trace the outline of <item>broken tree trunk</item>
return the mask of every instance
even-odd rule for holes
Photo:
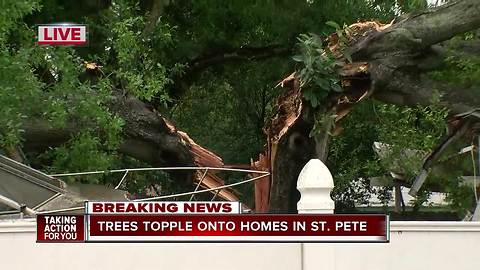
[[[430,104],[436,97],[440,97],[440,103],[450,109],[452,113],[460,113],[480,107],[480,95],[472,90],[474,86],[465,89],[429,79],[425,74],[441,66],[446,55],[441,43],[458,34],[480,27],[480,2],[476,0],[465,0],[452,2],[438,8],[404,16],[388,25],[382,25],[374,22],[353,24],[349,29],[351,33],[347,51],[351,55],[353,63],[346,64],[338,71],[345,92],[331,94],[316,112],[302,101],[301,92],[294,78],[285,81],[285,85],[290,83],[289,90],[279,101],[278,112],[265,129],[269,140],[267,150],[261,163],[253,162],[253,167],[271,168],[271,178],[258,183],[261,187],[256,194],[256,208],[260,211],[283,212],[295,212],[298,194],[296,192],[296,180],[301,169],[310,158],[326,158],[329,136],[341,130],[338,122],[346,115],[354,104],[370,96],[385,102],[403,105],[414,106],[418,104]],[[223,165],[222,160],[204,148],[197,145],[185,134],[177,130],[158,113],[136,98],[115,93],[115,97],[108,107],[124,119],[124,144],[119,148],[121,152],[156,166],[190,166]],[[24,124],[25,147],[52,146],[64,142],[77,130],[73,123],[63,129],[53,128],[47,123],[37,121]],[[323,115],[335,117],[334,122],[325,126],[318,136],[309,137],[317,111]],[[221,194],[224,198],[237,199],[232,192]],[[211,185],[220,185],[222,181],[212,176]],[[479,46],[469,45],[462,48],[475,51]],[[178,178],[187,179],[191,177],[187,174],[180,174]]]
[[[270,179],[264,181],[260,190],[256,190],[256,204],[255,209],[260,212],[295,213],[297,209],[297,203],[299,196],[296,186],[298,176],[304,165],[311,159],[319,159],[326,162],[327,158],[329,141],[332,135],[336,135],[341,129],[339,122],[351,109],[353,104],[361,101],[369,95],[367,84],[362,79],[360,83],[352,83],[349,87],[356,87],[350,93],[331,97],[321,108],[312,109],[307,102],[303,102],[298,78],[293,74],[278,84],[283,87],[287,87],[288,91],[278,99],[276,107],[277,111],[272,120],[267,123],[264,130],[268,139],[267,156],[270,157]],[[365,64],[358,65],[348,65],[344,72],[345,74],[364,77]],[[320,117],[324,119],[315,132],[311,133],[316,118]]]
[[[315,156],[315,141],[308,135],[313,126],[313,122],[309,120],[308,113],[305,109],[302,99],[298,80],[293,74],[281,83],[281,86],[290,88],[277,102],[277,113],[266,126],[265,131],[268,138],[268,155],[270,158],[270,166],[271,170],[270,181],[270,189],[255,198],[261,197],[263,202],[269,202],[269,204],[259,206],[256,200],[256,211],[266,212],[268,210],[274,212],[279,212],[283,213],[296,211],[296,202],[299,196],[296,186],[296,181],[291,180],[297,178],[303,166],[307,161]]]
[[[298,198],[295,187],[297,178],[301,169],[310,158],[325,158],[328,151],[328,141],[330,130],[334,135],[339,128],[338,121],[348,113],[352,105],[370,96],[385,102],[408,106],[427,105],[439,99],[440,104],[448,108],[452,114],[462,113],[480,106],[480,95],[471,90],[476,86],[466,89],[460,89],[456,86],[434,81],[424,74],[440,67],[444,62],[446,55],[440,43],[448,40],[454,36],[480,27],[480,2],[476,0],[466,0],[449,3],[443,6],[418,13],[406,15],[387,25],[371,22],[354,24],[347,29],[349,41],[347,51],[353,61],[344,65],[338,72],[342,81],[343,93],[330,95],[315,113],[307,104],[302,103],[301,91],[294,86],[286,95],[297,100],[293,100],[283,97],[278,101],[276,118],[267,124],[266,131],[269,141],[269,150],[271,174],[269,193],[264,191],[262,201],[261,210],[275,212],[295,212]],[[336,118],[332,127],[326,126],[313,140],[309,135],[313,125],[311,116],[320,110],[324,116],[332,116]],[[301,104],[292,109],[290,104]],[[469,46],[470,50],[476,46]],[[311,150],[317,148],[316,152]]]

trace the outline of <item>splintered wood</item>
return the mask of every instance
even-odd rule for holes
[[[372,35],[372,34],[380,32],[391,26],[391,24],[384,24],[377,21],[368,21],[366,22],[358,22],[351,25],[346,28],[345,30],[348,41],[348,45],[351,45],[357,42],[361,39]]]
[[[271,189],[274,184],[272,169],[273,168],[278,144],[281,139],[296,122],[301,116],[304,105],[302,102],[302,93],[300,87],[300,83],[294,72],[276,85],[290,90],[277,99],[276,108],[276,113],[272,118],[264,127],[264,131],[267,137],[267,146],[265,152],[259,155],[258,161],[251,161],[252,168],[259,170],[269,170],[270,176],[259,180],[255,183],[255,211],[260,213],[269,211]],[[372,95],[372,89],[369,78],[369,64],[366,62],[349,62],[345,60],[343,66],[337,71],[340,77],[341,85],[344,90],[342,93],[333,93],[327,98],[324,110],[332,113],[335,117],[334,125],[331,132],[333,136],[340,134],[343,129],[339,123],[353,108],[353,104],[360,102]],[[356,23],[344,29],[345,35],[348,41],[346,45],[348,46],[374,33],[382,31],[389,26],[376,22],[363,22],[361,23]],[[327,47],[334,55],[340,59],[344,58],[337,32],[327,37]]]
[[[187,133],[177,130],[175,126],[167,120],[165,118],[164,120],[171,132],[176,133],[182,140],[188,148],[194,160],[195,165],[199,167],[216,167],[220,168],[224,166],[224,162],[221,158],[212,152],[205,148],[197,144],[194,140],[189,137]],[[220,187],[224,185],[224,181],[220,177],[216,175],[217,171],[209,169],[203,178],[205,170],[196,170],[194,177],[194,182],[197,183],[201,182],[200,186],[208,189]],[[232,189],[222,189],[219,191],[212,191],[220,197],[226,200],[231,201],[239,201],[238,195],[235,195]]]
[[[272,173],[278,144],[281,139],[296,122],[302,114],[303,106],[299,79],[294,72],[283,80],[277,86],[289,89],[277,99],[275,115],[267,122],[263,130],[267,137],[267,142],[265,151],[259,155],[258,160],[251,160],[250,165],[251,169],[261,171],[268,171],[271,175],[258,179],[255,183],[255,213],[269,212],[271,186],[274,184]],[[369,97],[373,93],[369,78],[369,64],[365,62],[356,62],[348,63],[346,60],[344,65],[338,70],[344,92],[329,96],[326,109],[335,114],[335,125],[332,130],[332,135],[338,135],[343,129],[338,123],[342,119],[352,110],[353,105]],[[165,119],[167,125],[171,131],[179,136],[189,148],[194,160],[195,165],[203,167],[225,167],[223,160],[212,152],[197,144],[184,132],[178,130]],[[377,22],[363,22],[354,24],[344,29],[348,42],[348,46],[357,42],[363,38],[370,36],[374,33],[383,31],[388,26]],[[207,188],[215,188],[224,185],[224,181],[212,170],[208,170],[204,177],[204,170],[198,170],[195,174],[195,183],[201,182],[201,186]],[[342,58],[338,37],[335,32],[327,38],[328,43],[327,47],[337,56]],[[239,200],[232,190],[223,189],[217,195],[232,202]],[[260,174],[250,173],[251,177],[256,177]]]
[[[272,184],[272,170],[274,162],[278,143],[282,137],[297,120],[300,116],[302,111],[302,101],[298,78],[295,77],[295,72],[280,82],[277,86],[285,87],[291,89],[277,99],[276,108],[276,113],[266,125],[264,131],[268,138],[265,153],[260,154],[257,161],[251,161],[251,165],[252,169],[263,171],[269,171],[270,175],[256,181],[255,186],[255,212],[260,213],[268,212],[270,201],[270,191]],[[252,174],[253,178],[254,177],[259,175]]]
[[[267,124],[264,129],[264,131],[269,139],[273,143],[277,143],[293,124],[297,120],[301,113],[302,107],[302,95],[300,91],[299,82],[298,78],[295,77],[295,73],[293,73],[281,82],[276,86],[286,87],[291,89],[288,92],[278,98],[275,106],[277,112]]]
[[[270,189],[271,175],[261,178],[256,181],[254,186],[255,194],[255,213],[263,213],[268,212]],[[252,169],[262,171],[266,171],[271,172],[270,163],[270,158],[267,153],[265,154],[260,154],[258,161],[251,160],[251,165]],[[256,173],[252,173],[251,176],[256,177],[261,176]]]

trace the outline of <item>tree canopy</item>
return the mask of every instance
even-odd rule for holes
[[[388,177],[393,172],[400,176],[391,181],[411,187],[426,170],[428,176],[418,192],[414,210],[422,204],[432,190],[446,192],[452,208],[462,215],[474,208],[477,198],[475,187],[458,184],[461,176],[478,174],[478,153],[476,109],[480,101],[479,4],[472,0],[447,1],[436,7],[423,0],[268,1],[246,0],[239,1],[133,0],[109,1],[7,0],[0,3],[0,152],[46,172],[73,172],[149,166],[185,166],[201,164],[192,153],[192,146],[202,147],[222,158],[221,166],[249,166],[262,152],[270,159],[265,167],[273,173],[266,191],[271,211],[290,212],[296,201],[295,181],[299,171],[309,158],[321,158],[333,172],[335,183],[334,197],[339,211],[352,211],[375,193],[386,200],[391,196],[391,186],[373,191],[369,181],[374,177]],[[72,22],[88,25],[89,46],[37,46],[34,39],[36,24]],[[194,188],[190,174],[166,174],[157,172],[131,174],[125,188],[141,197],[153,186],[160,195]],[[101,176],[73,177],[66,180],[113,185],[119,180],[117,176],[106,174]],[[254,207],[254,184],[238,188],[240,200]],[[388,154],[380,156],[373,146],[376,141],[388,146]],[[219,175],[228,183],[241,180],[242,175]],[[477,145],[465,155],[455,155],[459,150],[470,145]],[[296,74],[281,87],[274,87],[295,70]],[[295,122],[288,124],[281,119],[288,114],[295,115]],[[293,100],[289,108],[282,110],[289,98]],[[405,155],[406,150],[415,151],[421,155]]]

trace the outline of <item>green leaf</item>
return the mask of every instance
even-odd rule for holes
[[[310,89],[303,91],[303,95],[304,99],[311,103],[312,107],[314,108],[318,106],[318,99],[315,93]]]
[[[335,83],[331,85],[332,89],[336,92],[343,92],[343,88],[337,84]]]
[[[332,27],[336,29],[340,29],[341,28],[336,22],[332,21],[327,21],[325,24]]]
[[[317,85],[321,88],[328,91],[330,87],[329,81],[323,78],[319,77],[318,77],[314,79],[316,80],[315,81],[316,85]]]
[[[304,62],[304,59],[302,55],[296,55],[292,57],[293,60],[297,62]]]

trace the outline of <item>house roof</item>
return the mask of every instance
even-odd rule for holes
[[[123,201],[127,200],[127,192],[110,188],[102,185],[80,184],[67,184],[64,182],[16,161],[0,155],[0,216],[22,213],[22,206],[35,212],[50,211],[69,211],[67,209],[82,206],[86,200],[108,200]]]

